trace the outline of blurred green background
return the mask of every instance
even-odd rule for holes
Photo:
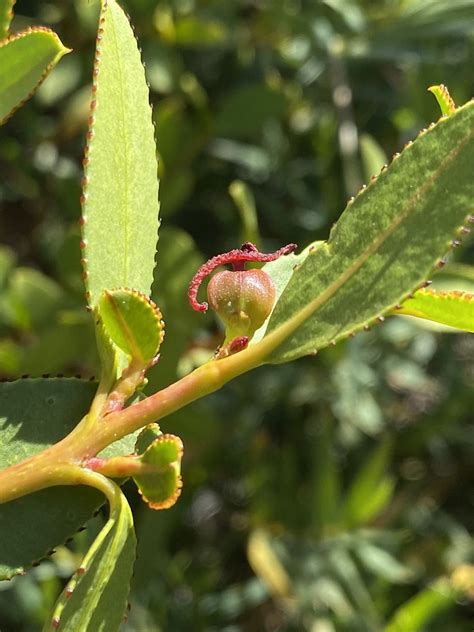
[[[474,615],[474,511],[474,337],[442,332],[399,316],[317,356],[286,365],[261,368],[162,422],[163,429],[180,435],[185,445],[183,494],[174,508],[157,514],[142,506],[132,486],[126,488],[136,516],[139,547],[126,632],[222,632],[471,632]],[[440,115],[427,86],[446,82],[457,104],[473,95],[474,2],[465,0],[125,0],[141,45],[150,85],[160,163],[162,219],[153,294],[164,315],[168,330],[160,362],[150,375],[151,391],[171,382],[210,355],[222,335],[212,317],[194,314],[187,305],[186,286],[201,261],[251,238],[269,251],[293,240],[301,246],[326,236],[350,197],[404,144]],[[34,97],[0,130],[0,376],[8,380],[23,374],[96,375],[97,365],[91,322],[84,305],[79,248],[80,180],[98,5],[95,1],[17,1],[13,31],[34,23],[51,26],[74,52],[62,60]],[[25,576],[0,584],[0,632],[37,632],[60,589],[106,516],[100,514],[67,546]],[[455,253],[451,274],[437,275],[435,283],[473,290],[474,275],[461,265],[474,261],[474,245],[469,241]],[[236,180],[245,183],[254,198],[258,223],[250,205],[236,204]]]

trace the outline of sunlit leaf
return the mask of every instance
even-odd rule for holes
[[[11,21],[13,17],[13,7],[16,0],[0,0],[0,40],[8,36],[9,29]]]
[[[401,314],[413,316],[432,321],[461,330],[470,332],[474,332],[474,294],[467,293],[462,291],[445,291],[427,290],[423,289],[416,292],[413,297],[405,300],[399,309],[394,310],[393,314]]]
[[[105,328],[112,341],[123,351],[132,358],[144,365],[148,363],[156,356],[164,335],[164,325],[161,317],[161,313],[154,303],[147,296],[135,291],[126,289],[110,290],[105,290],[98,303],[98,312]]]
[[[295,271],[276,305],[267,328],[266,336],[273,335],[267,342],[269,347],[282,341],[268,358],[270,362],[283,362],[311,353],[370,324],[402,301],[428,277],[437,261],[448,249],[452,238],[466,219],[474,194],[474,183],[470,167],[474,159],[474,103],[470,102],[422,134],[373,182],[350,203],[332,231],[327,243],[311,252]],[[449,199],[449,213],[446,205]]]
[[[171,507],[176,501],[181,491],[182,484],[180,470],[183,447],[181,440],[176,436],[168,434],[162,434],[156,424],[152,424],[143,431],[137,442],[137,450],[142,453],[138,460],[144,467],[150,467],[150,471],[142,474],[137,474],[133,476],[143,500],[153,509],[165,509]],[[148,442],[149,446],[143,449]]]
[[[118,490],[117,495],[117,506],[111,507],[110,517],[92,545],[74,576],[67,584],[54,609],[53,615],[48,620],[43,628],[44,632],[51,631],[89,631],[116,632],[119,628],[124,616],[135,557],[136,541],[131,510],[124,495]]]
[[[94,69],[93,101],[91,107],[91,121],[86,159],[83,206],[84,264],[87,274],[86,282],[90,304],[95,306],[104,289],[127,287],[149,294],[152,281],[158,228],[158,187],[156,153],[148,89],[138,47],[130,25],[124,13],[114,0],[109,0],[102,8]]]
[[[70,50],[65,47],[55,33],[48,29],[40,27],[35,27],[0,42],[0,124],[4,122],[10,115],[28,99],[53,67]]]

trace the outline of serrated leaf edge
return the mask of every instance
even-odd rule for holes
[[[384,322],[387,315],[407,299],[416,291],[424,288],[432,282],[428,280],[422,282],[400,297],[396,303],[388,307],[375,317],[349,331],[334,337],[327,345],[317,348],[310,352],[305,353],[302,355],[316,355],[324,346],[335,345],[340,341],[353,337],[361,331],[368,331],[375,325]],[[378,175],[372,176],[368,184],[364,184],[355,196],[350,197],[342,213],[349,211],[355,200],[369,191],[378,179],[383,179],[390,170],[391,165],[402,155],[410,151],[416,140],[431,132],[436,127],[445,123],[451,117],[441,116],[436,122],[432,122],[427,128],[423,128],[414,139],[407,142],[401,152],[394,153],[391,163],[382,167]],[[470,229],[466,224],[474,224],[474,215],[471,211],[467,211],[464,221],[454,233],[454,238],[447,241],[445,254],[436,261],[431,272],[444,267],[447,263],[446,254],[451,250],[461,245],[462,236],[470,233]],[[342,274],[327,290],[317,297],[291,318],[296,320],[303,322],[313,314],[326,300],[326,293],[330,297],[345,281],[346,274]],[[271,336],[284,329],[289,321],[285,323],[267,333],[261,341],[255,347],[262,344]],[[460,144],[453,153],[457,153],[474,135],[473,129]],[[457,108],[458,111],[468,107],[474,107],[474,99]],[[330,247],[331,234],[323,246]],[[312,256],[317,251],[309,249],[308,257]],[[366,260],[366,253],[362,253],[359,259]],[[294,266],[293,271],[298,269],[304,261]],[[309,313],[301,319],[301,312]],[[289,357],[286,362],[296,358]],[[385,238],[385,230],[382,236]],[[280,345],[276,344],[275,349]]]
[[[100,71],[100,63],[101,51],[100,44],[103,35],[104,29],[102,25],[105,23],[105,13],[108,7],[107,0],[101,0],[101,13],[99,19],[99,27],[97,31],[95,52],[93,63],[91,94],[91,100],[89,108],[89,115],[87,121],[88,125],[88,129],[86,133],[86,143],[84,147],[84,156],[82,162],[84,172],[81,181],[81,193],[80,197],[81,213],[79,221],[81,232],[80,248],[82,253],[80,261],[83,271],[83,278],[85,286],[85,298],[88,306],[92,308],[91,301],[91,294],[88,281],[88,277],[87,240],[85,236],[85,227],[87,223],[87,215],[85,209],[87,198],[89,157],[91,148],[91,142],[94,136],[95,112],[97,104],[96,97],[97,87],[98,89],[97,81]],[[141,55],[141,49],[136,38],[132,23],[127,13],[124,11],[137,43],[137,47]],[[150,115],[152,120],[153,129],[155,129],[155,125],[152,114],[152,108],[149,100]],[[161,224],[160,218],[158,221],[158,231]],[[153,282],[153,277],[150,283],[150,292]],[[156,266],[156,251],[155,254],[155,262],[154,269]],[[148,81],[147,82],[148,90],[150,88]],[[142,59],[143,68],[145,67]]]
[[[2,25],[0,32],[0,41],[4,38],[8,37],[10,26],[14,15],[13,10],[16,0],[10,0],[9,4],[5,3],[5,11],[1,17],[0,15],[0,25]]]
[[[142,499],[148,506],[150,509],[157,510],[162,510],[171,508],[177,501],[181,493],[183,485],[181,474],[176,470],[177,478],[177,485],[174,493],[167,499],[165,501],[159,502],[150,501],[143,492],[138,482],[134,479],[137,486],[138,492]],[[169,467],[175,467],[175,463],[180,462],[183,454],[184,448],[182,441],[178,436],[167,433],[159,436],[147,447],[143,454],[144,454],[157,442],[161,443],[166,442],[170,442],[177,444],[179,453],[178,460],[170,463]],[[149,424],[150,427],[156,424]]]
[[[31,92],[21,101],[2,119],[0,119],[0,125],[2,125],[9,120],[14,113],[28,101],[44,80],[50,71],[64,55],[72,51],[72,49],[65,47],[56,33],[47,27],[39,26],[35,26],[0,40],[0,49],[15,41],[23,38],[33,33],[46,33],[53,36],[60,48],[53,60],[47,66]]]
[[[155,319],[156,330],[158,333],[158,345],[155,353],[157,353],[163,342],[165,335],[165,323],[160,309],[150,296],[133,288],[120,287],[112,289],[105,289],[103,293],[107,295],[112,296],[114,292],[124,292],[136,297],[148,305],[149,305],[153,312]],[[115,345],[107,332],[106,332],[109,340]],[[103,330],[106,331],[105,327],[102,322]],[[99,305],[102,294],[98,302]]]

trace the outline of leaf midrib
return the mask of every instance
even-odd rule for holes
[[[124,182],[124,194],[125,204],[121,214],[122,218],[120,223],[123,227],[123,243],[124,255],[123,259],[124,271],[124,283],[128,288],[129,258],[129,219],[127,211],[128,206],[129,194],[129,145],[124,123],[126,115],[125,109],[124,88],[124,76],[117,35],[116,23],[114,14],[111,12],[112,23],[114,28],[112,29],[113,43],[115,50],[115,57],[117,61],[119,80],[120,92],[120,104],[121,118],[119,123],[124,150],[125,159],[123,165],[125,175]]]
[[[455,147],[446,155],[438,169],[419,187],[415,190],[407,203],[405,208],[375,240],[344,272],[314,299],[281,325],[266,335],[261,342],[254,346],[259,348],[260,353],[265,358],[334,295],[346,282],[352,278],[367,261],[379,248],[393,232],[410,214],[415,205],[418,198],[429,190],[439,175],[444,172],[464,146],[470,141],[474,134],[474,129]],[[328,242],[323,246],[330,252],[332,243]],[[383,172],[378,178],[389,177],[389,172]],[[408,147],[405,152],[410,151],[412,147]],[[393,305],[388,305],[386,310],[390,309]]]

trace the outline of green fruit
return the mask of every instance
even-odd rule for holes
[[[272,311],[275,300],[275,288],[269,276],[262,269],[253,269],[249,270],[229,271],[219,272],[212,277],[208,285],[207,294],[209,304],[220,317],[226,328],[226,340],[239,336],[253,336],[256,330],[260,328]]]

